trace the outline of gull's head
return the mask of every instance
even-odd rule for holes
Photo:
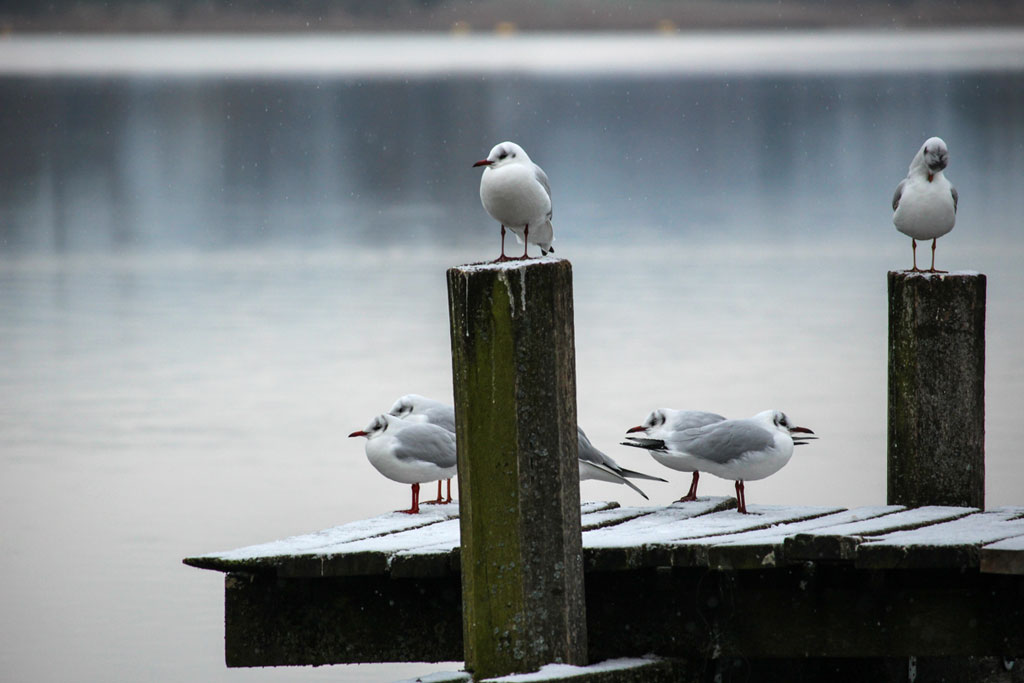
[[[476,162],[473,166],[499,167],[506,164],[517,163],[530,160],[525,151],[517,144],[513,142],[507,141],[494,146],[490,152],[487,158]]]
[[[649,432],[665,425],[667,419],[667,415],[665,409],[656,409],[650,413],[642,424],[628,429],[626,433],[645,432]]]
[[[389,414],[396,417],[404,419],[417,411],[427,408],[433,402],[423,396],[415,394],[408,394],[398,399],[389,410]]]
[[[771,424],[778,430],[783,432],[788,435],[793,436],[794,434],[801,435],[814,435],[813,431],[807,428],[793,425],[788,417],[784,412],[777,410],[766,410],[755,416],[755,419]],[[796,436],[795,439],[817,438],[812,436]]]
[[[949,153],[945,142],[940,137],[932,137],[925,142],[921,149],[922,158],[930,177],[946,168],[949,160]]]
[[[363,436],[371,439],[381,435],[388,429],[389,423],[388,415],[379,415],[372,420],[367,427],[362,430],[356,431],[347,436],[354,437]]]

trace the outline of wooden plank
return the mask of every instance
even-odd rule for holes
[[[899,506],[893,506],[896,512],[863,521],[797,533],[786,540],[784,550],[786,557],[793,561],[823,560],[828,561],[853,561],[857,547],[866,537],[875,536],[902,530],[913,529],[939,522],[950,521],[978,511],[974,508],[929,506],[906,510]]]
[[[740,514],[735,511],[720,512],[701,519],[699,525],[692,521],[674,525],[675,539],[651,544],[648,549],[648,563],[670,565],[676,567],[706,567],[709,563],[708,550],[712,546],[747,533],[766,531],[793,523],[814,519],[842,512],[843,508],[750,505],[748,509],[751,514]]]
[[[319,557],[334,552],[334,548],[346,543],[423,527],[458,517],[458,503],[442,505],[424,505],[418,515],[390,513],[367,519],[350,522],[330,529],[236,549],[187,558],[183,562],[194,567],[226,572],[274,570],[296,556],[308,556],[307,560],[316,559],[311,566],[320,564]]]
[[[987,573],[1012,574],[1019,575],[1024,574],[1024,535],[1005,539],[982,547],[980,553],[980,571]]]
[[[901,510],[902,506],[875,506],[837,512],[832,514],[731,535],[708,537],[691,542],[698,552],[698,562],[714,569],[729,570],[766,568],[784,565],[792,561],[785,552],[785,543],[796,534],[822,530],[859,523],[877,518]]]
[[[910,530],[893,532],[874,539],[867,540],[858,547],[855,562],[857,567],[875,569],[976,569],[980,567],[980,550],[982,546],[1004,539],[1024,534],[1024,507],[1006,507],[982,513],[974,514],[951,521]]]
[[[736,499],[712,497],[684,503],[676,503],[664,508],[650,508],[651,513],[626,519],[620,523],[583,532],[583,544],[585,568],[589,570],[618,570],[644,566],[645,550],[643,546],[644,539],[656,536],[659,529],[696,517],[735,507]]]
[[[583,532],[617,525],[629,520],[654,513],[659,508],[651,507],[617,507],[617,508],[598,511],[583,515],[581,519],[581,525]]]

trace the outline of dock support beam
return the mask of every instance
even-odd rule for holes
[[[466,666],[477,678],[531,671],[551,662],[586,664],[587,651],[577,454],[574,341],[571,263],[564,260],[545,259],[454,267],[447,272],[449,298],[458,453],[464,646]]]
[[[889,504],[984,507],[984,399],[986,276],[976,273],[928,274],[905,271],[888,272],[889,305],[887,499]]]

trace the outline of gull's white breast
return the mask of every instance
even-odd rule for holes
[[[941,237],[953,229],[955,222],[955,209],[950,182],[941,174],[937,174],[931,183],[919,176],[913,176],[907,180],[893,218],[894,223],[899,231],[917,240],[927,240]]]
[[[522,227],[528,224],[535,225],[547,220],[547,215],[551,209],[551,201],[546,190],[538,181],[532,164],[505,164],[496,168],[486,168],[482,175],[480,190],[481,200],[486,211],[496,220],[507,227]]]

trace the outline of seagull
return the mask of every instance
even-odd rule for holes
[[[788,463],[795,445],[800,445],[815,437],[810,429],[790,425],[787,415],[777,410],[766,410],[750,418],[721,421],[700,427],[663,433],[660,438],[635,438],[622,444],[651,450],[654,457],[664,464],[674,460],[673,468],[700,470],[735,482],[739,513],[747,514],[743,481],[763,479],[775,473]]]
[[[911,162],[907,177],[899,183],[893,196],[892,205],[894,211],[893,222],[898,230],[912,238],[913,260],[912,272],[920,272],[916,265],[916,241],[932,239],[932,267],[926,272],[937,273],[947,272],[935,270],[935,251],[937,238],[949,233],[954,227],[958,202],[958,192],[942,172],[947,166],[949,157],[946,144],[941,138],[931,137],[924,143]]]
[[[580,480],[592,479],[613,483],[625,484],[647,499],[646,494],[627,479],[634,478],[665,482],[664,479],[622,468],[610,457],[594,447],[582,429],[577,426],[578,438],[578,463]],[[454,433],[455,429],[454,407],[416,394],[409,394],[398,399],[392,407],[389,414],[411,421],[427,422],[444,428]]]
[[[642,432],[649,438],[658,438],[663,435],[724,421],[725,417],[716,413],[694,410],[678,410],[666,408],[659,408],[651,412],[643,423],[627,430],[627,434]],[[670,468],[685,471],[692,471],[691,485],[687,493],[675,502],[696,501],[699,471],[692,467],[692,463],[675,458],[665,457],[655,451],[651,455],[661,464]],[[639,437],[626,437],[634,441]]]
[[[480,187],[480,197],[485,210],[501,224],[501,254],[495,263],[511,259],[504,254],[504,244],[506,228],[515,233],[518,241],[524,245],[523,259],[528,258],[527,251],[530,243],[537,244],[543,255],[553,251],[552,205],[550,185],[546,174],[540,167],[533,163],[525,151],[516,143],[507,141],[494,146],[486,159],[476,162],[473,167],[484,166]]]
[[[628,479],[633,478],[665,482],[665,479],[622,468],[612,458],[596,448],[591,442],[582,429],[577,426],[578,436],[578,450],[579,480],[591,479],[626,485],[638,493],[645,499],[650,499],[643,491]]]
[[[443,428],[454,434],[455,430],[454,410],[452,406],[415,394],[408,394],[397,399],[389,411],[390,415],[412,422],[431,423]],[[438,479],[438,491],[436,500],[426,502],[432,504],[451,503],[451,479],[447,478],[447,497],[442,497],[442,481]]]
[[[413,515],[419,512],[418,504],[420,483],[442,479],[449,479],[456,474],[456,442],[454,434],[433,424],[409,422],[390,415],[379,415],[363,430],[352,432],[349,437],[363,436],[367,438],[365,449],[367,457],[372,465],[388,479],[412,485],[412,503],[410,509],[397,511]]]

